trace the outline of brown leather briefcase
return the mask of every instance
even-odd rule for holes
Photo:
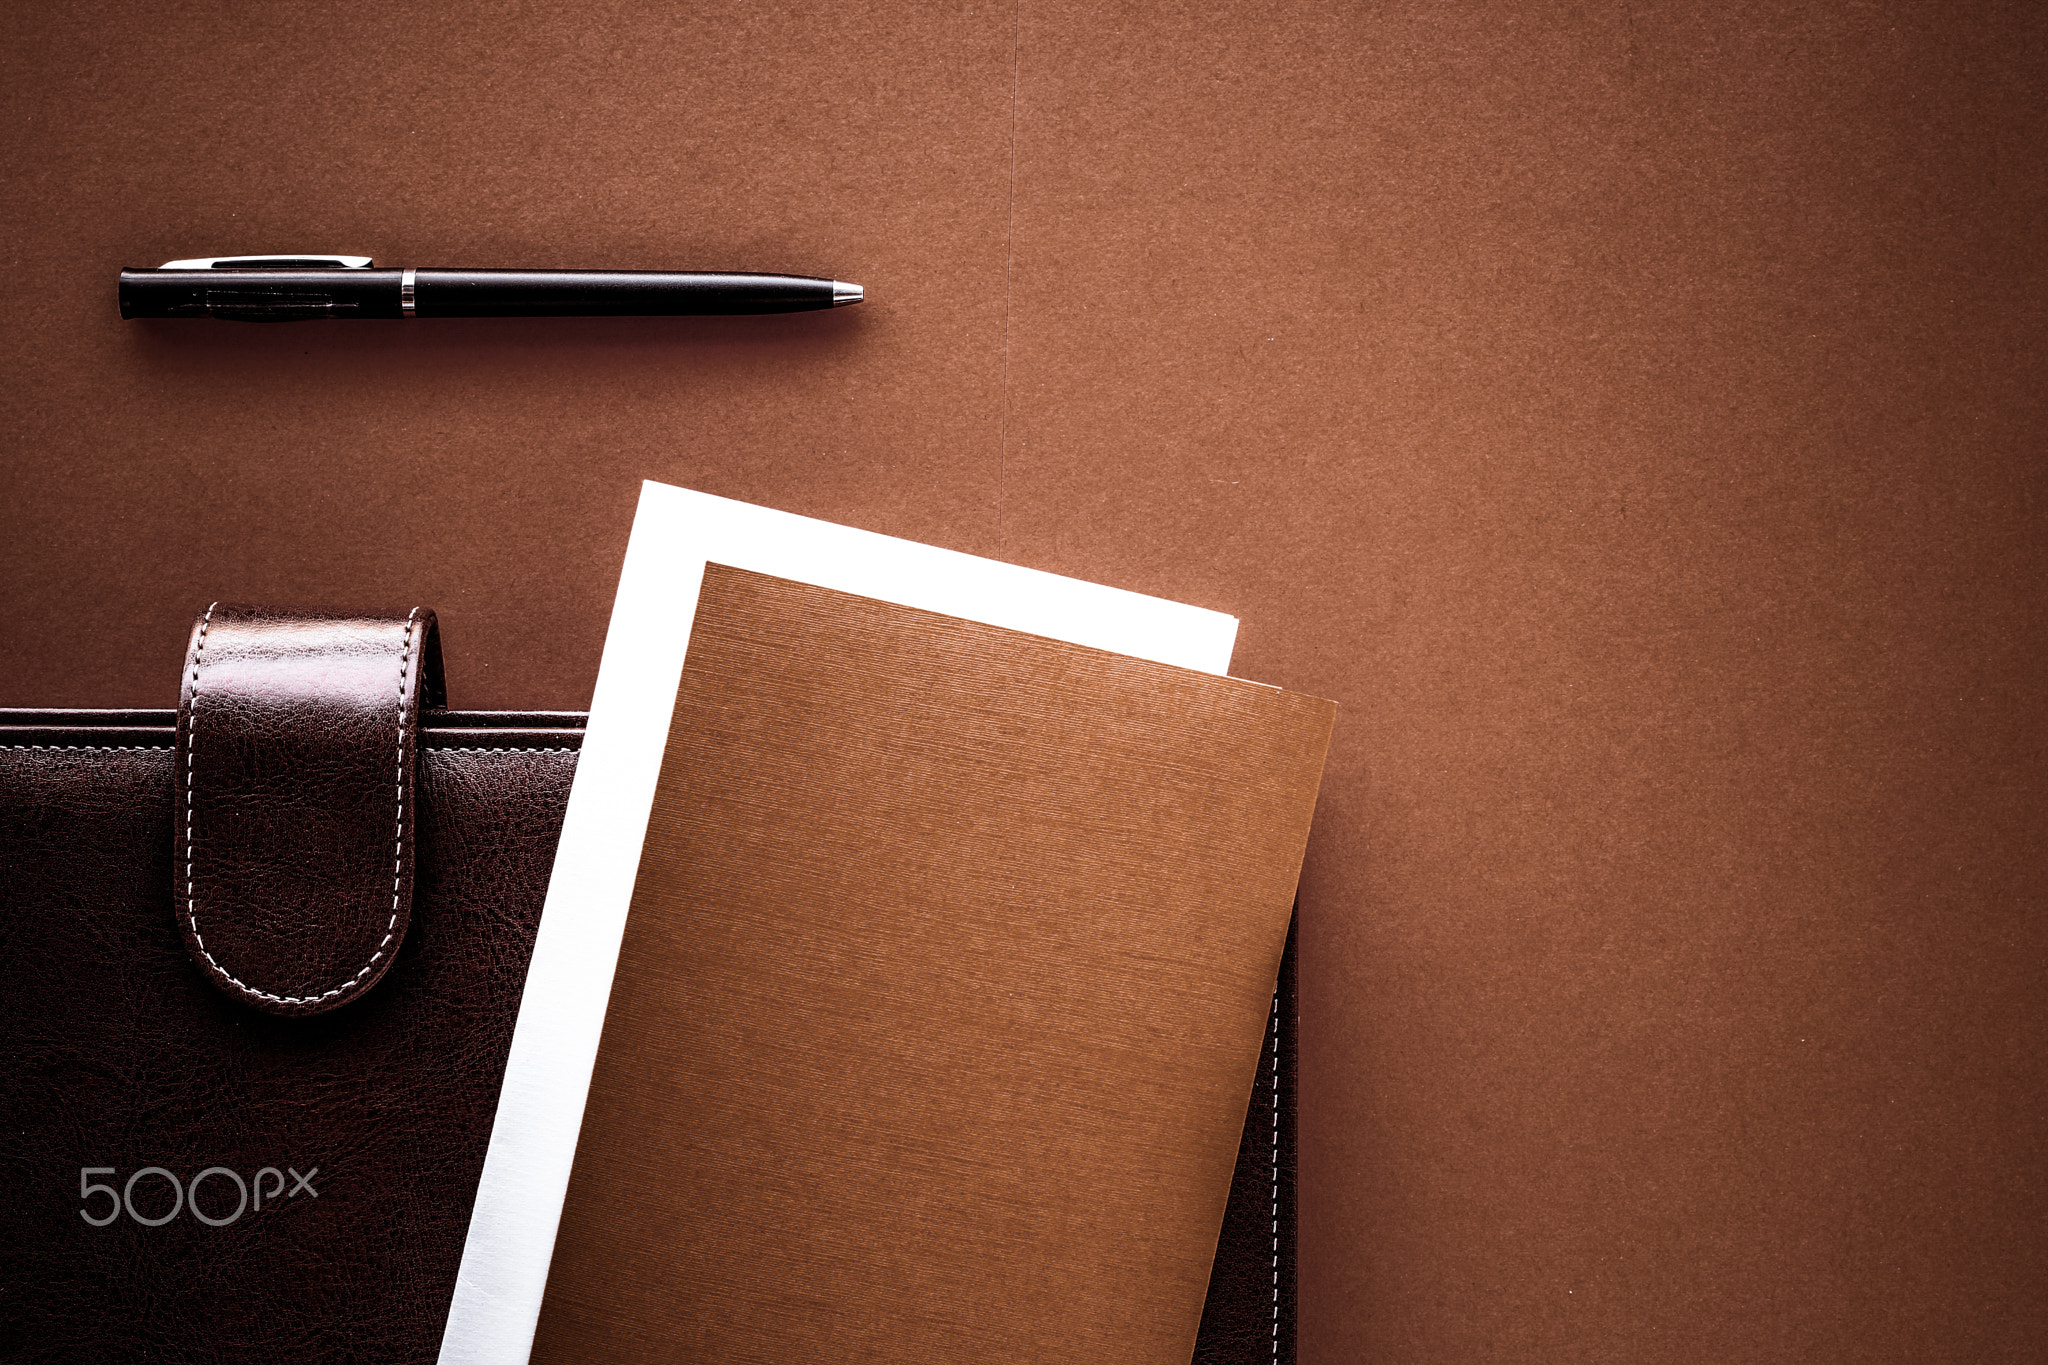
[[[12,1361],[433,1361],[439,1346],[584,724],[582,714],[447,711],[435,614],[379,619],[215,606],[194,623],[176,711],[0,711],[0,1063],[7,1075],[0,1119],[0,1359]],[[1271,1363],[1293,1359],[1293,937],[1254,1093],[1194,1360]]]

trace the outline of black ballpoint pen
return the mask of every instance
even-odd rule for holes
[[[217,318],[247,321],[477,317],[557,317],[769,314],[827,309],[861,302],[865,293],[860,285],[814,277],[768,274],[647,271],[444,268],[377,269],[368,257],[303,254],[196,258],[170,261],[157,268],[123,268],[120,275],[120,307],[123,318]]]

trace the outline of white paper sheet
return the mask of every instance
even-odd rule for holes
[[[644,483],[605,644],[587,729],[544,908],[439,1359],[443,1365],[517,1365],[528,1360],[662,755],[705,563],[709,561],[1207,672],[1226,673],[1238,622],[1231,616],[650,482]]]

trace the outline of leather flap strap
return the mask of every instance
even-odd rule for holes
[[[275,1015],[308,1015],[337,1008],[369,991],[391,966],[409,921],[413,870],[415,761],[420,707],[446,705],[435,614],[419,608],[403,619],[344,617],[215,603],[196,620],[186,662],[178,716],[174,904],[188,952],[214,985],[238,1000]]]

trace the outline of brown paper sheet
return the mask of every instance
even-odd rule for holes
[[[713,565],[707,568],[540,1322],[533,1360],[1185,1362],[1192,1347],[1333,714],[1326,702]]]

